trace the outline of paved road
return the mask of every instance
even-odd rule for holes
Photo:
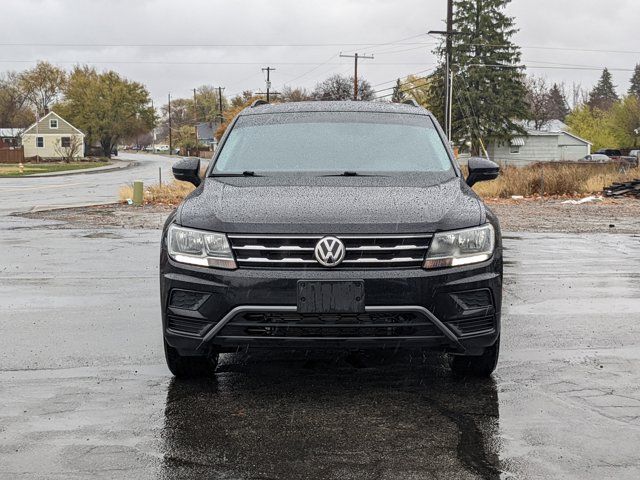
[[[162,359],[157,271],[158,231],[115,229],[61,229],[53,222],[0,218],[0,377],[0,479],[153,478],[310,478],[454,479],[501,478],[638,479],[640,473],[640,236],[625,235],[508,234],[502,361],[492,381],[461,381],[451,378],[439,358],[410,355],[345,357],[322,354],[263,354],[225,355],[212,382],[177,382],[169,376]]]
[[[50,208],[60,206],[68,206],[89,203],[105,203],[117,200],[120,187],[135,180],[141,180],[147,183],[158,183],[159,167],[163,177],[167,178],[171,176],[170,168],[174,160],[160,155],[123,153],[117,158],[127,160],[133,160],[137,162],[136,166],[116,172],[76,174],[72,175],[34,178],[0,179],[0,217],[13,212],[23,212],[38,208]]]

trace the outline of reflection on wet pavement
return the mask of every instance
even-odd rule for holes
[[[439,357],[422,358],[419,354],[358,354],[356,359],[340,355],[308,356],[303,353],[256,353],[224,356],[214,380],[188,381],[171,380],[168,389],[162,438],[165,446],[163,470],[167,478],[192,476],[198,478],[215,473],[221,478],[390,478],[453,478],[465,472],[465,478],[499,478],[497,429],[498,423],[498,394],[493,380],[456,380],[443,368]]]

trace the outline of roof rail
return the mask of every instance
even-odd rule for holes
[[[258,107],[256,106],[265,105],[269,103],[262,99],[258,99],[254,101],[253,101],[251,105],[251,108]]]
[[[401,103],[408,105],[417,107],[421,106],[415,101],[417,100],[411,99],[407,99],[409,100],[405,100]]]

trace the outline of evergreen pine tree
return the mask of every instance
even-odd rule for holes
[[[607,68],[604,68],[601,77],[596,85],[589,95],[589,99],[587,103],[591,108],[597,108],[601,110],[609,110],[618,99],[618,95],[615,91],[615,87],[612,82],[612,77]]]
[[[548,93],[548,114],[550,119],[555,119],[563,121],[570,112],[568,105],[567,100],[563,91],[555,82]]]
[[[634,69],[634,73],[631,79],[631,84],[628,92],[630,95],[634,95],[640,99],[640,64],[637,64]]]
[[[400,79],[397,79],[396,85],[394,86],[392,95],[391,100],[394,103],[401,103],[405,100],[406,96],[402,90],[401,89],[401,84]]]
[[[525,99],[526,93],[523,74],[516,68],[520,62],[520,48],[511,41],[517,30],[513,19],[504,12],[511,0],[454,0],[453,30],[460,33],[453,36],[452,62],[453,78],[453,110],[452,132],[454,142],[459,144],[463,141],[470,141],[472,154],[478,154],[481,150],[481,143],[491,140],[507,141],[517,133],[525,133],[516,121],[528,117],[528,106]],[[444,67],[442,63],[432,76],[429,104],[441,122],[444,115]],[[435,51],[444,58],[444,46]]]

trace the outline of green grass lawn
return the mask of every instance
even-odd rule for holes
[[[19,173],[19,168],[17,164],[0,164],[0,177],[15,177],[54,172],[94,168],[110,165],[110,162],[73,162],[69,163],[24,163],[24,174]]]

